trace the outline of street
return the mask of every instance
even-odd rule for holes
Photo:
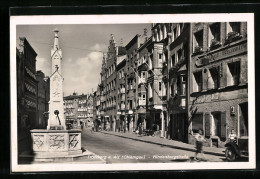
[[[93,132],[89,129],[84,129],[82,132],[82,147],[96,154],[100,158],[108,163],[159,163],[182,162],[195,162],[189,158],[194,156],[194,152],[183,150],[170,148],[170,147],[147,143],[124,138],[99,132]],[[208,162],[221,162],[225,161],[224,157],[206,154],[205,156]]]

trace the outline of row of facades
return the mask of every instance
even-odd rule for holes
[[[235,130],[237,136],[248,136],[248,94],[247,71],[247,24],[243,22],[221,22],[219,23],[160,23],[152,24],[151,29],[152,34],[150,38],[139,35],[134,36],[130,42],[124,47],[118,46],[112,34],[109,42],[108,51],[103,57],[101,73],[101,81],[94,95],[94,114],[95,124],[107,130],[134,132],[141,123],[144,129],[151,129],[159,131],[159,136],[189,143],[194,143],[194,139],[190,133],[202,130],[209,146],[223,147],[231,130]]]
[[[18,134],[18,138],[22,137],[22,133],[34,128],[46,128],[47,124],[47,120],[48,104],[50,97],[50,82],[48,77],[46,77],[42,71],[36,71],[36,58],[37,54],[34,50],[29,43],[26,38],[23,37],[18,40],[20,40],[19,45],[16,50],[16,58],[17,80],[17,114]]]
[[[78,94],[74,92],[72,95],[66,96],[62,99],[64,99],[64,110],[66,119],[66,123],[71,123],[77,125],[74,127],[89,126],[90,126],[93,120],[93,95],[91,94],[84,94],[78,95]]]

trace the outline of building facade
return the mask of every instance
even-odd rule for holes
[[[167,86],[168,90],[167,98],[168,104],[168,114],[169,118],[168,129],[168,138],[175,140],[186,142],[188,141],[188,103],[185,101],[188,101],[188,70],[190,58],[190,23],[174,23],[169,25],[169,29],[168,36],[169,34],[168,45],[168,59],[165,66],[163,63],[163,69],[168,69],[168,74],[166,75],[164,74],[164,81],[168,82]],[[165,73],[166,70],[163,70],[163,73]]]
[[[18,49],[16,50],[17,70],[17,107],[18,116],[17,120],[18,126],[18,133],[28,130],[33,129],[38,127],[38,121],[36,117],[37,111],[37,91],[36,68],[36,58],[37,54],[31,46],[25,37],[20,37],[19,40],[20,40]]]
[[[74,127],[78,128],[82,126],[91,126],[91,125],[93,121],[93,94],[87,95],[89,94],[84,94],[78,95],[75,91],[72,95],[66,96],[64,98],[64,108],[66,120],[66,123],[70,123],[75,125],[72,127]]]
[[[111,38],[109,42],[108,50],[107,54],[104,54],[102,65],[101,76],[101,83],[99,84],[100,98],[100,105],[101,105],[100,109],[101,121],[103,127],[104,128],[102,129],[115,131],[119,129],[119,115],[117,107],[117,97],[118,93],[117,88],[117,76],[116,67],[118,59],[125,55],[125,48],[121,46],[117,46],[117,44],[114,38],[114,34],[111,34]]]
[[[137,77],[136,70],[138,55],[137,49],[140,47],[141,41],[140,35],[137,34],[126,46],[126,51],[127,55],[126,62],[126,130],[130,132],[133,132],[137,127],[137,114],[136,110],[137,104],[137,87],[138,89],[137,81]]]
[[[168,39],[167,31],[168,29],[168,24],[161,24],[157,23],[152,25],[152,40],[151,44],[147,47],[148,51],[148,76],[147,80],[148,92],[148,104],[147,108],[149,111],[147,118],[150,120],[147,125],[148,127],[158,131],[160,130],[160,137],[166,137],[165,130],[167,115],[167,101],[166,97],[167,91],[167,87],[165,82],[163,79],[163,65],[167,60],[167,48],[166,50]]]
[[[137,116],[137,126],[143,126],[143,129],[146,129],[147,123],[149,124],[149,122],[146,116],[147,116],[147,112],[149,115],[149,111],[147,109],[148,102],[147,97],[148,90],[147,86],[148,70],[148,51],[147,46],[149,46],[152,41],[152,40],[151,36],[149,39],[146,38],[143,44],[141,44],[137,51],[138,51],[138,58],[136,70],[137,72],[137,83],[138,87],[137,88],[137,97],[138,95],[137,102],[136,110]]]
[[[207,146],[223,147],[231,130],[234,129],[238,137],[248,135],[248,102],[247,69],[247,24],[244,22],[219,22],[214,23],[191,23],[192,35],[192,54],[190,64],[190,70],[189,77],[190,87],[189,114],[190,120],[189,130],[195,131],[202,130],[207,142]],[[189,135],[189,142],[193,144],[194,140],[193,137]]]
[[[42,71],[38,71],[36,72],[37,88],[37,110],[38,128],[41,129],[45,129],[47,128],[48,116],[47,114],[49,110],[49,105],[50,95],[50,82],[49,77],[45,77],[45,75]]]
[[[120,58],[118,59],[116,68],[117,74],[117,89],[118,93],[117,100],[117,127],[118,125],[117,131],[125,131],[126,129],[126,115],[125,117],[126,109],[126,80],[125,76],[126,66],[126,55],[124,55]]]

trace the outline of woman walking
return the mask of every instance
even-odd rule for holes
[[[194,136],[192,131],[192,135],[195,137],[196,141],[196,151],[194,156],[194,160],[197,161],[199,161],[197,157],[199,153],[200,154],[203,156],[203,160],[205,161],[207,160],[204,154],[203,149],[203,142],[206,141],[202,134],[202,130],[199,130],[198,134],[195,135]]]

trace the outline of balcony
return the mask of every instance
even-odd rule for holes
[[[123,94],[121,98],[121,101],[125,101],[125,94]]]
[[[224,45],[225,43],[225,45],[230,43],[241,39],[242,38],[242,34],[241,36],[238,32],[232,31],[234,32],[229,32],[226,37],[225,41]]]
[[[146,104],[146,100],[138,100],[138,105],[141,106],[145,106]]]
[[[121,104],[121,110],[125,110],[125,105]]]
[[[120,92],[124,94],[125,92],[125,88],[121,88],[120,91]]]
[[[186,106],[186,98],[181,98],[179,105],[179,107],[183,108],[184,110]]]
[[[146,82],[146,78],[139,78],[138,83],[139,84],[147,83]]]
[[[203,53],[204,52],[202,47],[200,46],[196,46],[194,49],[193,55],[198,55]]]
[[[129,98],[134,97],[134,93],[133,90],[130,90],[128,94],[128,97],[131,97]]]
[[[104,95],[102,95],[100,99],[102,103],[103,102],[106,100],[106,99]]]
[[[213,50],[218,48],[222,46],[221,42],[216,40],[217,39],[212,39],[211,41],[210,50]]]

